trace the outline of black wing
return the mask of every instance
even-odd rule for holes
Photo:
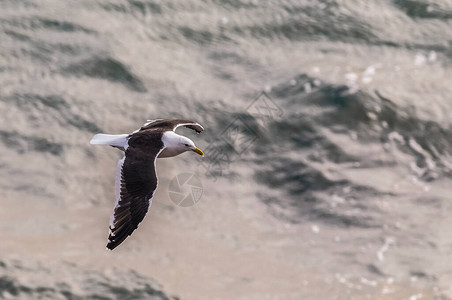
[[[173,130],[173,132],[177,128],[181,126],[194,130],[198,133],[202,132],[205,129],[198,123],[190,120],[178,119],[171,120],[165,119],[157,119],[159,120],[154,120],[147,123],[142,127],[141,127],[139,131],[150,130],[155,129],[164,131]]]
[[[157,186],[157,178],[155,168],[155,159],[163,147],[159,133],[136,133],[129,139],[129,146],[126,151],[120,174],[120,181],[118,202],[114,209],[110,225],[110,230],[107,247],[108,249],[112,250],[124,241],[138,226],[143,219],[149,209],[154,192]]]

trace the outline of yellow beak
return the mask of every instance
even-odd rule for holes
[[[204,156],[204,155],[203,151],[196,147],[196,148],[191,151],[193,151],[198,154],[202,156],[203,158]]]

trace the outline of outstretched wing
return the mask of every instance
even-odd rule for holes
[[[138,226],[143,219],[149,209],[154,192],[157,186],[157,178],[155,168],[155,159],[163,148],[163,144],[160,139],[157,133],[138,133],[131,137],[129,141],[129,146],[125,153],[125,157],[118,162],[118,170],[116,175],[117,203],[114,209],[110,222],[110,230],[108,240],[107,248],[112,250],[124,241]],[[148,135],[156,135],[155,138]]]
[[[178,119],[171,120],[165,119],[156,119],[158,120],[153,120],[146,123],[145,123],[143,127],[141,127],[139,131],[150,130],[154,129],[166,131],[171,130],[175,131],[178,127],[182,126],[194,130],[198,133],[202,132],[205,129],[198,123],[190,120]]]

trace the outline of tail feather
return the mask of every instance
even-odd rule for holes
[[[103,134],[99,133],[99,134],[94,135],[92,139],[90,140],[90,144],[101,145],[107,145],[115,147],[122,148],[126,149],[128,145],[128,134],[113,135],[107,134]]]

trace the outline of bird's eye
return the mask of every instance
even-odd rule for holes
[[[185,144],[185,146],[189,146],[189,144]]]

